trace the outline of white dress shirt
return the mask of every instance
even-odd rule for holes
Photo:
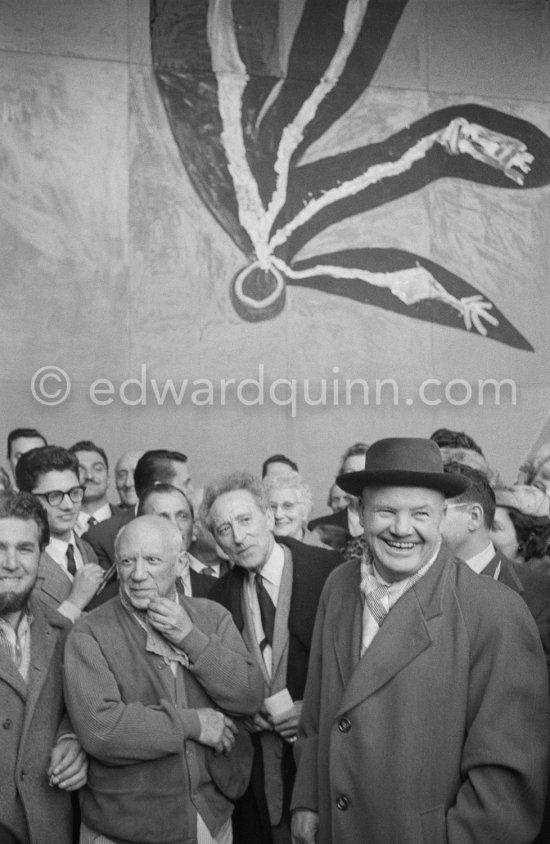
[[[89,520],[93,517],[97,523],[111,518],[112,513],[110,504],[108,502],[92,513],[85,513],[81,510],[78,517],[77,522],[75,526],[75,530],[80,537],[89,529]]]
[[[472,570],[478,574],[481,574],[493,558],[496,552],[493,543],[489,541],[489,545],[482,551],[473,557],[465,561]],[[501,567],[500,561],[493,576],[495,580],[498,579]]]
[[[275,542],[272,551],[267,561],[262,568],[260,573],[265,587],[275,607],[277,606],[285,559],[283,547]],[[247,584],[247,598],[253,621],[255,633],[258,643],[262,642],[265,637],[261,619],[260,609],[255,582],[256,572],[249,572]],[[272,648],[268,643],[263,650],[264,662],[269,675],[271,675],[272,665]]]

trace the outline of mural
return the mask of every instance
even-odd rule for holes
[[[287,285],[313,288],[423,320],[472,332],[521,350],[534,350],[531,344],[471,278],[463,278],[421,253],[343,242],[336,251],[323,251],[321,234],[337,222],[377,209],[442,178],[453,178],[513,191],[527,191],[550,183],[550,139],[532,123],[481,104],[467,103],[439,109],[374,142],[313,161],[305,159],[312,146],[348,111],[369,86],[408,0],[205,0],[188,4],[173,0],[151,0],[151,39],[154,73],[181,158],[196,191],[242,253],[243,265],[231,282],[230,297],[237,313],[248,322],[273,318],[284,309]],[[300,255],[314,239],[318,254]]]

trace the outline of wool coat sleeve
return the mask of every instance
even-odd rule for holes
[[[94,634],[84,627],[72,631],[66,642],[64,661],[64,690],[67,709],[77,735],[85,751],[107,764],[124,765],[159,758],[169,754],[183,752],[185,738],[197,739],[200,733],[199,718],[194,710],[180,708],[170,701],[168,693],[155,705],[146,705],[138,701],[124,702],[115,676]]]
[[[262,706],[264,691],[264,682],[261,670],[255,659],[249,652],[228,611],[208,599],[194,599],[194,604],[204,605],[211,616],[216,616],[216,631],[208,635],[197,626],[182,640],[181,647],[190,659],[189,669],[197,680],[219,707],[230,714],[239,716],[255,714]]]
[[[492,605],[490,590],[481,594],[487,605],[473,618],[468,618],[468,606],[462,606],[469,632],[471,649],[467,724],[462,757],[461,780],[455,803],[447,812],[447,828],[448,844],[465,844],[471,842],[499,841],[509,844],[528,844],[534,840],[542,819],[548,768],[549,740],[549,706],[544,655],[536,628],[520,597],[509,589],[506,605],[506,624]]]
[[[316,775],[318,764],[319,716],[321,708],[321,689],[323,646],[323,637],[326,603],[326,591],[323,591],[318,607],[313,633],[308,668],[308,672],[301,717],[294,753],[298,773],[295,783],[291,806],[291,810],[305,809],[318,812],[318,779]]]

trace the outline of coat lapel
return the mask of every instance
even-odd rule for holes
[[[51,668],[52,658],[58,636],[62,629],[61,624],[59,630],[47,623],[40,608],[36,604],[32,606],[33,620],[31,627],[31,652],[27,683],[27,698],[24,723],[21,744],[24,742],[27,729],[32,720],[36,706]]]
[[[286,681],[289,637],[288,620],[292,592],[293,576],[293,566],[291,553],[288,548],[284,547],[285,560],[280,585],[275,620],[272,654],[271,688],[275,691],[286,686]]]
[[[362,604],[360,592],[360,565],[358,561],[350,570],[349,576],[339,594],[340,599],[333,629],[333,635],[336,659],[342,682],[344,686],[348,684],[359,661],[362,631]]]
[[[354,707],[373,694],[392,679],[431,645],[432,639],[429,628],[429,621],[442,613],[442,584],[450,572],[450,563],[446,564],[446,552],[440,552],[437,559],[423,578],[403,595],[391,610],[370,646],[357,664],[344,692],[337,716]]]
[[[15,665],[6,653],[0,650],[0,681],[5,683],[14,689],[14,690],[24,702],[27,696],[27,687],[25,682],[21,676]]]
[[[37,581],[35,589],[39,589],[51,598],[57,604],[62,603],[67,597],[71,589],[71,581],[61,568],[45,550],[41,556],[39,564]]]

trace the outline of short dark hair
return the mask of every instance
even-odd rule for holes
[[[275,463],[282,463],[288,465],[290,470],[297,472],[299,471],[297,463],[284,455],[285,454],[276,454],[267,458],[262,465],[262,479],[266,476],[269,465]]]
[[[71,471],[79,478],[79,468],[78,461],[75,455],[63,447],[50,445],[33,449],[21,456],[16,466],[15,471],[16,484],[20,490],[32,493],[41,476],[51,471]]]
[[[139,497],[139,502],[137,510],[137,516],[144,515],[144,509],[145,505],[151,496],[158,494],[172,494],[175,492],[181,495],[186,500],[190,510],[192,518],[194,519],[194,507],[189,497],[183,490],[171,484],[162,482],[153,485],[145,489]]]
[[[107,471],[109,467],[108,459],[105,450],[91,441],[79,441],[70,447],[68,451],[74,454],[80,451],[91,452],[95,452],[100,455],[105,463]]]
[[[548,555],[550,548],[550,519],[545,516],[535,516],[525,514],[514,508],[508,508],[509,515],[516,532],[518,543],[518,553],[526,562],[530,559],[539,559]]]
[[[472,438],[464,432],[443,428],[439,428],[431,434],[430,439],[436,443],[439,448],[456,448],[472,450],[483,456],[483,451],[473,438]]]
[[[47,440],[36,428],[16,428],[9,432],[7,440],[7,458],[10,459],[12,443],[17,439],[22,438],[41,438],[46,446],[47,444]]]
[[[139,460],[134,471],[134,485],[137,496],[140,497],[147,488],[159,483],[170,483],[174,477],[174,471],[171,463],[176,462],[187,463],[188,457],[181,452],[162,449],[146,451]]]
[[[457,474],[467,478],[469,482],[469,486],[464,492],[452,499],[453,502],[460,503],[476,503],[482,507],[484,515],[484,525],[490,530],[493,524],[495,513],[496,503],[495,494],[486,475],[482,472],[469,466],[452,461],[444,465],[444,472],[451,474]]]
[[[39,546],[42,551],[48,544],[50,539],[50,534],[47,515],[42,505],[37,498],[28,492],[7,491],[0,493],[0,519],[15,518],[25,521],[34,521],[37,525],[39,529]]]

